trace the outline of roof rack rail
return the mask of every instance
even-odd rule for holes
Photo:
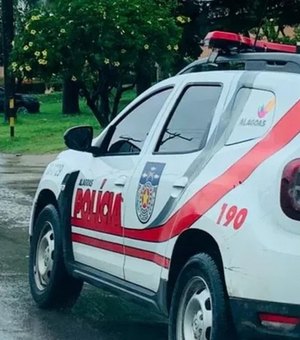
[[[300,46],[289,45],[269,42],[246,37],[242,35],[228,32],[215,31],[208,33],[204,40],[205,45],[213,49],[212,54],[207,58],[201,58],[190,64],[178,73],[181,74],[197,72],[203,71],[239,69],[240,70],[266,71],[285,72],[296,73],[300,74]]]

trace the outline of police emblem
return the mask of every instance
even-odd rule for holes
[[[136,196],[136,213],[138,218],[141,223],[147,223],[151,217],[153,212],[155,203],[157,190],[161,175],[165,165],[164,163],[159,163],[147,162],[142,173],[139,183]]]

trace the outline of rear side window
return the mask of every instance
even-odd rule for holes
[[[193,85],[186,88],[165,127],[155,151],[159,153],[186,153],[200,150],[205,146],[210,127],[214,114],[222,89],[220,85],[214,85],[210,86],[206,85]]]
[[[239,117],[229,138],[227,145],[243,142],[259,138],[266,134],[272,126],[273,124],[276,105],[276,98],[273,92],[265,90],[249,88],[241,88],[237,94],[233,107],[232,114],[233,117]]]

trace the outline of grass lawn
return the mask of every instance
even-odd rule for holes
[[[9,137],[10,130],[8,124],[3,122],[3,115],[0,113],[0,152],[4,153],[27,154],[36,154],[53,153],[64,149],[63,133],[70,127],[78,125],[92,125],[94,128],[94,134],[97,135],[101,130],[99,124],[83,101],[80,104],[81,110],[81,114],[75,115],[63,115],[61,111],[61,93],[55,93],[50,95],[42,95],[38,96],[41,103],[40,113],[36,114],[27,114],[19,115],[16,122],[14,139]],[[120,108],[122,108],[130,102],[134,97],[134,92],[126,92],[120,103]]]

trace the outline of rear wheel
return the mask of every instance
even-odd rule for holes
[[[221,276],[215,263],[209,255],[202,253],[191,257],[180,273],[175,286],[171,303],[169,329],[169,340],[215,340],[234,339],[233,335],[229,335],[229,321],[230,321],[225,291]]]
[[[64,264],[62,246],[62,242],[59,217],[56,208],[52,205],[47,205],[40,213],[35,224],[30,244],[29,269],[29,280],[32,296],[39,307],[44,308],[64,307],[73,305],[78,297],[82,288],[82,281],[76,279],[68,274]]]
[[[18,113],[16,114],[28,114],[29,113],[28,109],[24,106],[20,106],[21,107],[18,107],[16,112]]]

